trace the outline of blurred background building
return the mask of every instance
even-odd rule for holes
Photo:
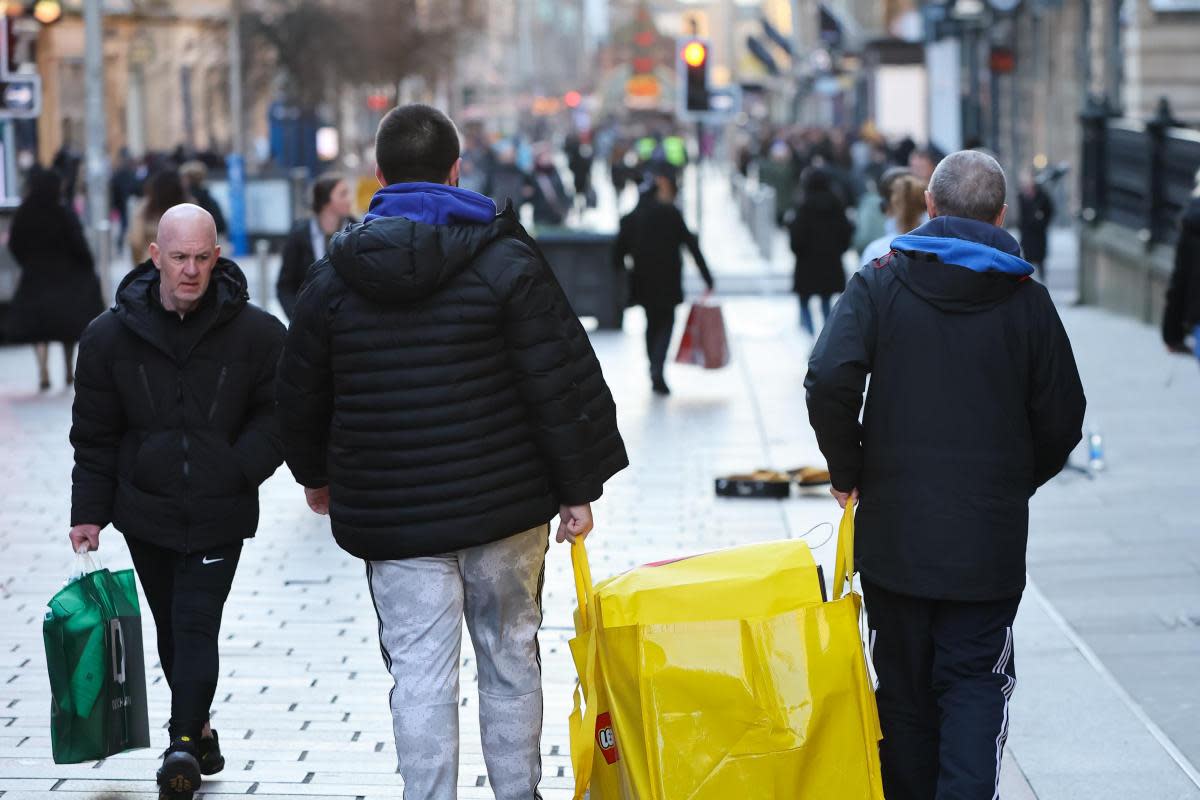
[[[617,160],[646,136],[684,135],[691,149],[746,168],[773,139],[803,140],[831,136],[838,146],[886,142],[892,154],[983,147],[994,153],[1013,177],[1032,169],[1056,202],[1058,225],[1079,223],[1079,242],[1105,276],[1084,280],[1083,295],[1101,303],[1139,287],[1136,313],[1153,319],[1173,230],[1196,168],[1195,132],[1200,115],[1200,0],[61,0],[3,0],[0,5],[7,28],[7,70],[25,82],[3,93],[4,194],[10,207],[21,193],[21,176],[35,163],[80,166],[87,140],[84,2],[102,5],[105,154],[109,165],[131,164],[140,179],[164,165],[198,159],[209,166],[218,197],[226,197],[225,164],[237,141],[243,141],[247,174],[246,227],[269,240],[303,211],[304,185],[320,172],[336,169],[363,179],[362,195],[370,197],[373,131],[384,112],[398,103],[422,100],[448,109],[488,164],[498,142],[529,170],[537,147],[582,142],[589,158]],[[707,44],[706,82],[723,107],[704,116],[704,135],[698,140],[695,115],[681,114],[680,43],[690,36]],[[1107,237],[1137,245],[1116,267]],[[234,112],[233,65],[241,61],[241,106]],[[235,59],[229,45],[235,18],[242,45]],[[87,188],[81,174],[70,179],[74,189]]]

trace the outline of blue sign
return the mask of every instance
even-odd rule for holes
[[[246,195],[244,161],[241,154],[233,153],[227,156],[227,177],[229,185],[229,211],[228,228],[234,255],[240,256],[249,253],[246,219]]]

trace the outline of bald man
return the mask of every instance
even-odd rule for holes
[[[248,302],[247,281],[236,263],[221,257],[213,217],[199,206],[184,204],[169,209],[161,218],[149,258],[121,282],[114,306],[91,323],[81,338],[70,441],[75,449],[70,539],[75,551],[98,549],[101,529],[110,524],[124,535],[157,627],[160,661],[171,690],[170,742],[158,779],[163,799],[190,798],[204,775],[220,771],[224,763],[208,714],[218,681],[218,629],[244,540],[254,535],[258,524],[258,488],[282,463],[282,449],[273,412],[273,382],[285,332],[281,322]]]

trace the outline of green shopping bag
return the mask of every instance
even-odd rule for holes
[[[51,715],[51,735],[54,763],[61,764],[98,760],[126,750],[150,746],[140,612],[133,570],[115,572],[96,568],[88,555],[80,553],[81,574],[56,593],[49,603],[42,628],[52,696]]]

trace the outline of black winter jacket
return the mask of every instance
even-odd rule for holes
[[[615,406],[585,332],[536,247],[509,208],[490,223],[430,225],[395,216],[372,219],[335,236],[328,257],[316,263],[298,301],[281,364],[277,396],[288,464],[298,482],[308,487],[330,486],[332,531],[340,546],[358,558],[381,560],[437,554],[495,541],[550,521],[561,504],[582,504],[599,498],[605,481],[628,464],[616,423]]]
[[[642,196],[636,208],[622,219],[613,252],[617,267],[622,273],[627,269],[626,258],[632,256],[631,292],[630,303],[654,309],[672,308],[683,302],[683,285],[681,248],[687,247],[708,288],[713,289],[714,280],[701,252],[696,235],[688,229],[682,214],[676,205],[659,201],[651,191]]]
[[[1165,343],[1171,345],[1182,345],[1186,336],[1200,323],[1200,198],[1193,198],[1185,209],[1181,222],[1181,229],[1176,251],[1174,268],[1167,294],[1163,323],[1163,338]]]
[[[796,207],[794,217],[789,224],[790,244],[795,258],[793,291],[802,297],[815,295],[828,296],[842,292],[845,286],[845,274],[842,263],[842,256],[849,247],[853,238],[854,226],[848,219],[842,202],[831,189],[808,196]]]
[[[1018,595],[1024,588],[1029,499],[1037,488],[1059,472],[1080,438],[1085,401],[1069,340],[1045,287],[1027,278],[1033,267],[1017,258],[1017,241],[997,227],[968,220],[941,217],[894,241],[892,252],[855,273],[815,345],[806,382],[810,419],[828,463],[835,489],[861,489],[855,562],[867,579],[895,592],[921,597],[980,602]],[[867,374],[871,381],[861,424],[859,416]]]
[[[258,488],[282,463],[282,448],[273,409],[273,384],[285,330],[278,320],[249,303],[245,276],[231,260],[219,259],[202,305],[182,319],[160,305],[158,272],[150,260],[135,269],[122,281],[114,307],[91,323],[80,343],[70,440],[75,448],[71,524],[111,524],[128,536],[177,552],[197,552],[253,536],[258,524]]]
[[[20,279],[11,304],[6,333],[8,343],[57,341],[75,344],[89,323],[104,310],[99,280],[95,272],[92,257],[80,223],[72,211],[59,203],[57,193],[49,198],[30,197],[18,208],[10,228],[8,246],[21,271]],[[55,190],[59,182],[55,177]]]

